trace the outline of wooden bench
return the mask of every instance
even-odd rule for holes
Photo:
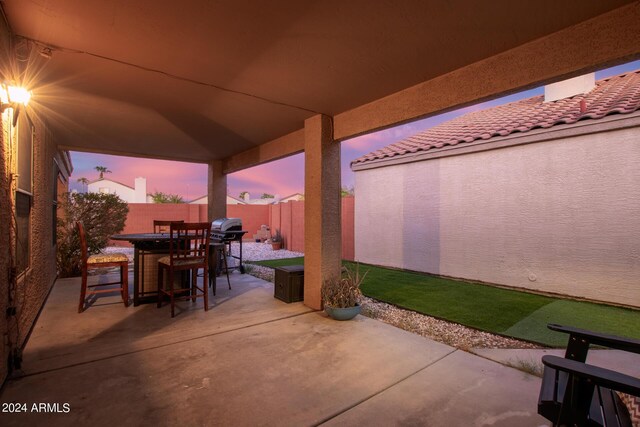
[[[640,340],[636,340],[553,324],[548,324],[549,329],[569,334],[569,341],[564,358],[547,355],[542,358],[544,369],[538,404],[538,413],[552,422],[554,426],[632,426],[630,413],[617,392],[626,393],[633,396],[640,396],[640,380],[618,372],[586,364],[586,359],[590,345],[596,345],[640,354]]]

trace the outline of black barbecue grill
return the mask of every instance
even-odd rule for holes
[[[212,221],[211,232],[211,241],[217,243],[224,243],[226,246],[225,254],[222,256],[229,256],[238,260],[239,260],[238,264],[228,268],[231,269],[239,269],[243,275],[245,271],[242,262],[242,237],[248,232],[242,229],[242,220],[239,218],[220,218]],[[238,242],[239,246],[239,256],[233,255],[231,249],[232,242]],[[218,263],[219,269],[221,269],[222,263]]]

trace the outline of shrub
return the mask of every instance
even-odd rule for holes
[[[368,273],[368,271],[361,275],[359,269],[359,264],[356,264],[356,268],[352,269],[344,265],[341,277],[331,280],[327,280],[322,287],[322,296],[324,305],[334,308],[344,308],[353,307],[359,304],[362,296],[360,286]]]
[[[104,193],[66,193],[57,207],[60,211],[57,229],[57,266],[60,277],[67,277],[79,275],[81,271],[81,253],[80,242],[76,222],[82,221],[86,230],[87,250],[89,255],[98,253],[106,247],[110,236],[123,231],[129,208],[127,203],[121,200],[117,195]]]
[[[282,242],[282,236],[280,230],[281,229],[276,229],[276,232],[271,238],[272,243],[275,243]]]

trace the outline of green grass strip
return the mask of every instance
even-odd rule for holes
[[[370,270],[361,288],[365,295],[402,307],[486,331],[502,333],[517,322],[554,300],[548,297],[433,276],[370,266],[361,266],[361,271]]]
[[[557,347],[566,346],[567,336],[547,329],[547,323],[555,323],[624,336],[640,338],[640,311],[592,303],[562,299],[429,275],[361,264],[360,273],[369,272],[361,288],[365,295],[401,307],[475,328]],[[304,264],[304,257],[253,262],[269,267]]]
[[[623,336],[640,339],[640,311],[587,302],[558,299],[552,303],[545,306],[525,318],[507,330],[505,334],[518,338],[522,338],[556,347],[566,347],[568,335],[549,330],[546,326],[549,323],[554,323]]]
[[[272,260],[260,261],[248,261],[247,263],[255,264],[273,268],[291,265],[304,265],[304,257],[296,257],[294,258],[276,259]]]

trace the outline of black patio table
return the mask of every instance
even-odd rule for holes
[[[157,281],[158,269],[157,262],[160,258],[169,254],[170,250],[170,233],[134,233],[132,234],[124,234],[112,235],[110,238],[117,241],[127,241],[133,244],[134,248],[134,294],[133,298],[134,306],[146,303],[152,303],[157,301]],[[214,250],[218,250],[219,244],[211,242],[212,248],[212,252],[209,258],[209,271],[211,275],[216,273],[217,256],[213,256]],[[183,284],[188,284],[188,273],[181,278]]]
[[[122,241],[128,241],[134,245],[134,294],[133,298],[134,306],[137,306],[142,303],[149,303],[157,301],[157,260],[162,257],[169,254],[170,237],[170,233],[135,233],[131,234],[120,234],[111,236],[111,240]],[[145,271],[145,261],[147,261],[147,268]],[[145,272],[147,276],[147,280],[145,283]]]

